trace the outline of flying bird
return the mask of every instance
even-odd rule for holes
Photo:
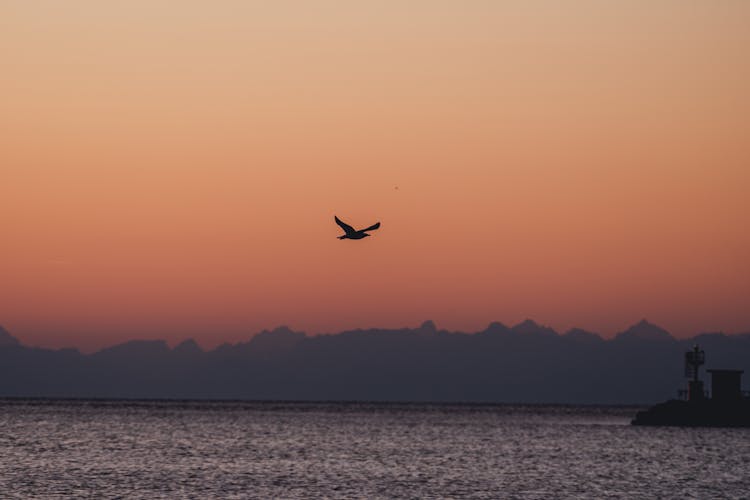
[[[371,226],[360,230],[356,230],[351,226],[343,222],[336,216],[334,218],[336,223],[345,231],[344,235],[337,237],[341,240],[346,239],[362,239],[371,235],[366,232],[380,228],[380,221]]]

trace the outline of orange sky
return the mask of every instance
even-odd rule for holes
[[[129,1],[18,2],[0,4],[0,323],[27,344],[53,347],[74,345],[89,350],[131,338],[197,339],[206,348],[283,324],[315,334],[357,327],[415,326],[427,318],[448,329],[478,330],[494,319],[511,324],[529,317],[560,330],[577,325],[609,336],[644,317],[683,337],[705,330],[749,331],[750,323],[750,2],[738,1],[529,2],[457,1],[363,2]],[[338,241],[334,213],[357,227],[381,221],[382,228],[363,241]]]

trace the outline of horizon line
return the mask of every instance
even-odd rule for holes
[[[735,336],[750,335],[750,328],[746,331],[739,331],[732,333],[721,331],[701,331],[685,337],[676,337],[667,329],[649,321],[645,318],[610,336],[604,336],[598,332],[575,326],[571,327],[564,331],[559,331],[550,326],[536,321],[530,318],[524,320],[510,326],[500,321],[490,321],[484,329],[472,331],[440,329],[433,320],[426,320],[416,327],[405,326],[399,327],[360,327],[345,329],[335,332],[325,332],[309,333],[303,330],[296,330],[285,323],[270,329],[266,328],[251,334],[246,339],[235,342],[225,341],[217,343],[214,348],[205,348],[193,337],[187,337],[182,340],[171,342],[164,338],[150,338],[136,337],[90,350],[86,350],[73,345],[61,347],[46,347],[42,345],[30,345],[23,342],[0,324],[0,348],[15,345],[27,348],[56,351],[72,349],[84,354],[94,354],[109,349],[132,343],[163,343],[171,351],[183,344],[192,342],[203,352],[213,352],[224,346],[234,346],[251,343],[257,336],[265,334],[272,334],[281,330],[286,330],[294,334],[300,334],[309,339],[326,336],[335,336],[351,333],[373,331],[380,331],[385,332],[430,330],[436,333],[441,333],[472,336],[486,332],[493,328],[504,329],[511,331],[527,325],[531,328],[547,331],[559,337],[565,337],[574,332],[583,332],[594,336],[605,342],[612,341],[640,326],[649,327],[663,331],[671,340],[678,341],[690,340],[702,335],[716,335]],[[1,344],[4,337],[11,343]]]

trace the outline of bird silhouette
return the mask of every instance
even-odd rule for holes
[[[344,235],[337,237],[341,240],[346,239],[362,239],[371,235],[366,232],[377,229],[380,227],[380,221],[371,226],[367,228],[359,230],[356,230],[351,226],[343,222],[336,216],[334,216],[335,222],[345,231]]]

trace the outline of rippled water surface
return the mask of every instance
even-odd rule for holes
[[[750,498],[750,429],[645,428],[628,426],[636,408],[441,405],[194,402],[40,401],[0,400],[0,494],[4,498],[300,498],[323,497],[346,498],[436,498],[459,497],[494,498]]]

